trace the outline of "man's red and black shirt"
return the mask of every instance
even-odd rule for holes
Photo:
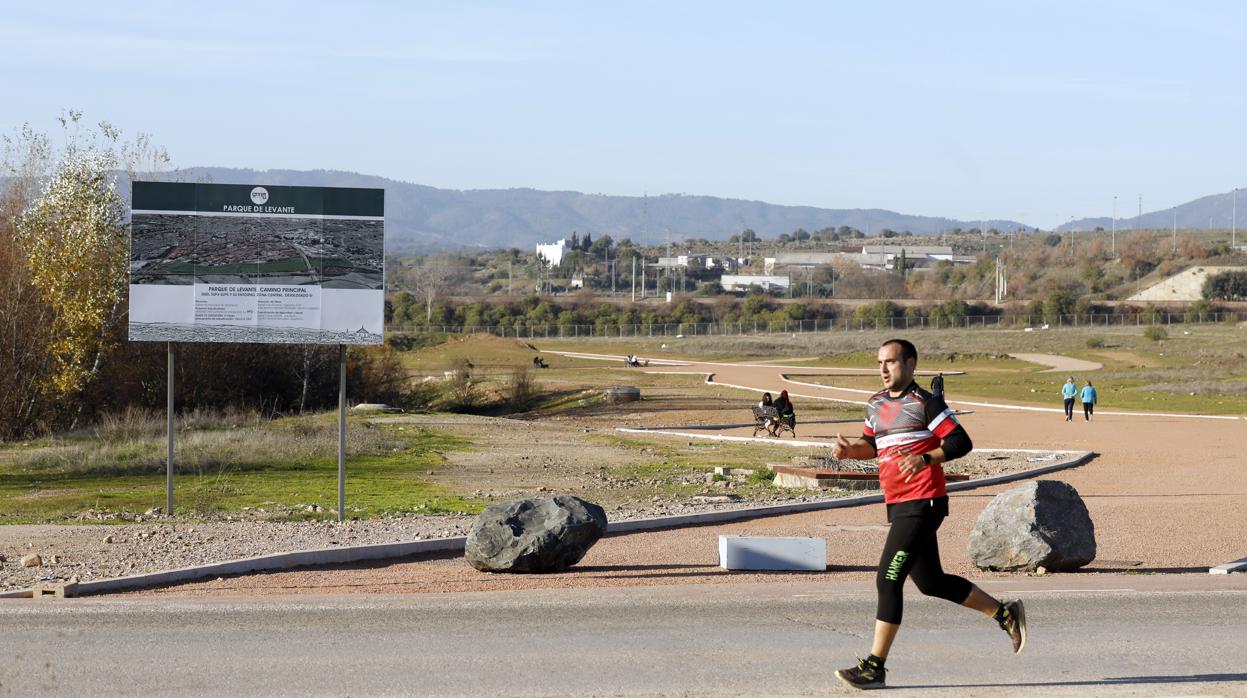
[[[944,473],[940,464],[934,463],[915,473],[907,483],[896,462],[905,455],[925,453],[943,447],[946,461],[961,457],[972,451],[971,440],[941,396],[935,396],[912,382],[899,397],[891,397],[885,389],[869,398],[862,437],[875,448],[878,459],[880,481],[886,504],[915,500],[939,498],[947,495]]]

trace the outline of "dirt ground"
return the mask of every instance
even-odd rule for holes
[[[821,459],[824,449],[725,444],[660,434],[618,435],[615,424],[655,427],[670,424],[677,409],[691,424],[722,424],[746,416],[751,399],[743,394],[707,399],[683,394],[684,389],[650,389],[651,399],[635,405],[593,407],[552,416],[521,419],[445,414],[399,415],[382,420],[417,425],[464,436],[474,447],[444,453],[447,463],[424,476],[437,484],[479,500],[498,502],[520,497],[574,494],[604,507],[611,522],[842,497],[858,492],[790,490],[750,483],[744,473],[719,480],[711,478],[714,465],[748,462],[759,466],[804,464]],[[0,526],[0,590],[27,588],[40,581],[100,579],[289,551],[466,535],[475,517],[464,515],[395,515],[351,521],[267,521],[262,512],[242,511],[231,516],[200,520],[152,516],[142,523],[124,526],[97,524]],[[980,452],[958,462],[956,470],[976,478],[1033,467],[1025,455]],[[813,421],[834,424],[833,411],[811,409],[802,411]],[[22,556],[40,554],[42,565],[28,568],[19,564]]]
[[[960,418],[979,448],[1069,449],[1094,451],[1100,455],[1087,465],[1048,476],[1072,484],[1084,498],[1095,524],[1098,548],[1097,562],[1074,575],[1116,572],[1139,574],[1187,573],[1206,574],[1209,567],[1247,556],[1247,524],[1243,523],[1241,501],[1247,494],[1247,474],[1232,446],[1247,436],[1246,421],[1133,414],[1096,416],[1092,422],[1067,422],[1057,413],[980,406]],[[489,591],[499,589],[725,582],[755,579],[776,583],[799,579],[868,579],[874,574],[887,527],[882,506],[874,505],[732,523],[609,537],[600,542],[577,568],[558,575],[493,575],[477,572],[455,557],[274,573],[190,584],[150,593],[189,594]],[[829,570],[821,573],[743,574],[717,568],[717,536],[723,534],[818,536],[828,540]],[[950,514],[941,531],[943,559],[948,570],[976,579],[1009,576],[978,571],[971,565],[964,543],[978,515],[994,495],[1012,484],[953,494]],[[717,382],[744,386],[730,394],[756,396],[747,390],[773,390],[784,383],[782,367],[709,363],[666,368],[650,367],[649,372],[713,372]],[[862,400],[860,393],[830,387],[802,385],[790,391],[807,404],[820,399]],[[840,419],[802,427],[802,438],[830,439],[845,426]],[[676,409],[682,423],[704,423],[717,415]],[[720,434],[749,435],[750,428],[724,428]],[[706,392],[724,399],[723,388],[707,387]]]

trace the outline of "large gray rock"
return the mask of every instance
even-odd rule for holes
[[[478,516],[467,536],[465,559],[477,570],[495,572],[554,572],[564,570],[580,561],[591,547],[605,533],[607,526],[606,514],[600,506],[572,496],[559,496],[551,499],[520,499],[492,506]]]
[[[1075,488],[1064,482],[1049,480],[1030,481],[1017,488],[998,494],[981,513],[969,537],[967,546],[972,562],[981,569],[1033,571],[1042,566],[1051,571],[1073,570],[1094,561],[1096,553],[1094,526],[1087,509]]]

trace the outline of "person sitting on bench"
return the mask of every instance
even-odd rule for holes
[[[764,392],[762,397],[757,406],[763,408],[773,407],[773,400],[771,394],[768,392]],[[773,432],[774,426],[769,420],[765,427],[767,432],[773,436],[776,434]]]
[[[782,390],[779,397],[774,402],[774,406],[778,415],[777,421],[786,425],[791,429],[795,429],[795,411],[791,401],[786,390]],[[778,424],[776,427],[773,433],[778,429]]]

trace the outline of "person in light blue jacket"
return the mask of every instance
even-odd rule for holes
[[[1093,413],[1095,405],[1098,399],[1097,392],[1091,381],[1087,380],[1081,392],[1080,398],[1082,403],[1084,413],[1085,421],[1089,421]]]
[[[1062,387],[1061,391],[1064,404],[1064,408],[1066,421],[1072,421],[1073,409],[1078,390],[1073,377],[1071,375]]]

